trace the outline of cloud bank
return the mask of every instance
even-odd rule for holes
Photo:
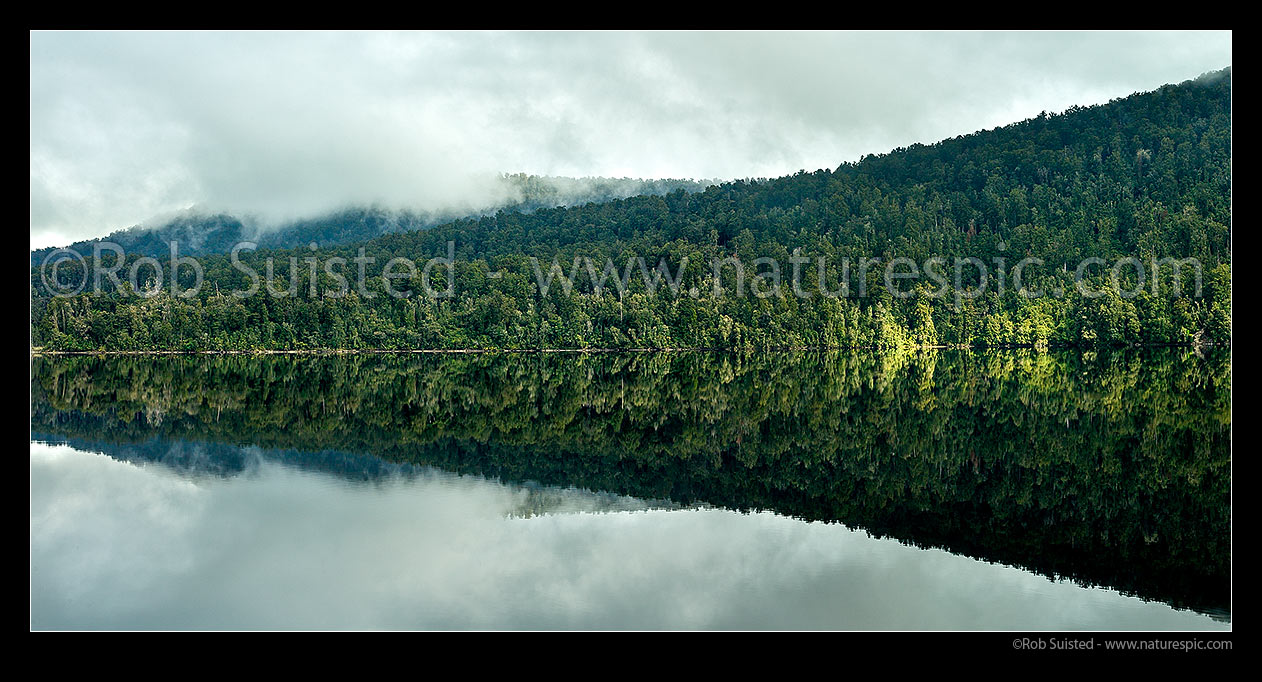
[[[305,216],[352,203],[378,202],[395,207],[444,208],[485,202],[489,179],[504,171],[573,176],[720,178],[771,176],[826,167],[915,142],[931,142],[1078,104],[1091,104],[1187,79],[1231,64],[1231,33],[686,33],[130,33],[37,32],[30,35],[31,247],[65,244],[191,207],[253,214],[275,220]]]

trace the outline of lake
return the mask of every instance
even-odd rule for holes
[[[1228,350],[1159,349],[1098,352],[1033,350],[813,353],[406,354],[219,356],[33,357],[31,368],[31,624],[34,629],[732,629],[1017,629],[1231,629],[1231,364]]]

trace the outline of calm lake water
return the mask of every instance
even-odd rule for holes
[[[32,359],[31,512],[31,622],[33,629],[303,628],[1230,629],[1230,355],[1165,350],[1103,353],[1013,351],[892,354],[641,354],[72,357]]]

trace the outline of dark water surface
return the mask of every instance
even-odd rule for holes
[[[480,628],[1225,629],[1230,627],[1230,355],[1177,350],[1111,352],[955,351],[889,354],[643,354],[62,357],[32,359],[31,484],[31,609],[34,628]]]

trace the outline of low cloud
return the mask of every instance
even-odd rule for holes
[[[31,34],[31,239],[33,248],[91,237],[189,207],[254,214],[272,221],[305,216],[357,202],[432,209],[484,204],[500,172],[577,176],[719,178],[770,176],[821,168],[915,142],[928,142],[1079,104],[1090,104],[1190,78],[1231,64],[1231,33],[565,33],[36,33]]]

